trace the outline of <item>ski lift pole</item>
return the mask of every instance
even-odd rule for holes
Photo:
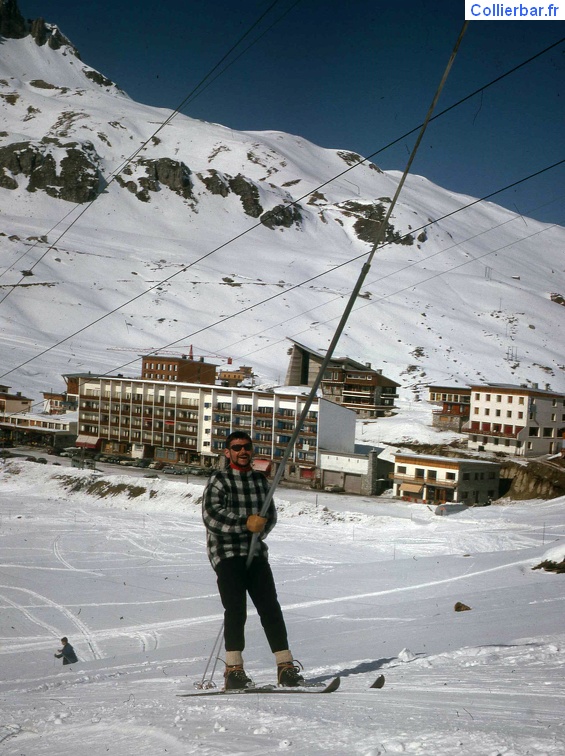
[[[344,329],[352,309],[370,268],[370,262],[365,262],[333,337],[307,398],[290,439],[287,445],[259,514],[265,518],[271,504],[276,489],[284,473],[286,466],[314,399],[326,370],[333,356],[335,349]],[[247,559],[248,568],[253,560],[259,536],[258,532],[254,533],[251,542]]]
[[[465,21],[460,32],[441,80],[437,88],[397,188],[386,215],[379,228],[376,239],[366,261],[361,270],[354,288],[350,296],[315,380],[308,395],[302,411],[284,453],[259,514],[265,517],[271,504],[276,489],[281,479],[302,427],[321,382],[324,374],[333,356],[334,351],[341,336],[361,288],[370,268],[374,256],[385,235],[388,223],[405,182],[416,154],[454,61],[463,37],[469,22]],[[250,545],[247,561],[248,568],[253,560],[259,537],[259,533],[254,533]]]

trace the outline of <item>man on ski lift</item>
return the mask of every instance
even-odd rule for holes
[[[225,690],[252,687],[252,682],[245,672],[242,654],[245,646],[244,630],[247,614],[246,608],[247,592],[255,606],[277,665],[277,681],[280,686],[297,687],[305,682],[300,672],[302,665],[294,660],[288,645],[287,631],[268,558],[268,549],[264,539],[276,524],[277,516],[273,501],[265,518],[259,515],[269,488],[268,481],[262,473],[251,468],[253,446],[251,437],[245,431],[235,431],[228,436],[225,443],[226,469],[212,473],[203,495],[203,518],[207,533],[207,550],[210,561],[216,573],[218,589],[224,610],[225,674]],[[253,558],[248,565],[249,550],[254,532],[259,534]]]

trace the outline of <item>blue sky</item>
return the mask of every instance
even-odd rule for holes
[[[187,115],[241,130],[279,130],[303,136],[321,146],[355,151],[367,157],[422,123],[464,21],[464,0],[400,0],[396,2],[315,0],[216,0],[171,0],[162,3],[118,0],[78,3],[74,0],[18,0],[23,16],[56,23],[77,47],[83,60],[116,82],[136,101],[175,109],[259,17],[274,5],[238,51],[260,37],[253,46],[182,111]],[[480,198],[565,158],[565,42],[558,47],[431,124],[411,170],[446,188]],[[565,21],[471,21],[436,111],[444,109],[565,36]],[[565,164],[496,197],[492,201],[544,221],[565,224]],[[416,137],[410,136],[377,155],[373,162],[385,169],[403,170]]]

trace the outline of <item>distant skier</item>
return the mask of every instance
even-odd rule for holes
[[[53,654],[57,658],[63,658],[63,665],[67,665],[72,664],[78,662],[78,659],[71,644],[68,641],[67,637],[61,638],[62,647],[58,653]]]
[[[251,463],[253,451],[251,437],[243,431],[234,431],[225,440],[225,453],[228,463],[227,470],[212,473],[203,495],[203,519],[206,527],[208,556],[215,571],[225,619],[224,638],[226,654],[225,689],[246,688],[253,683],[244,671],[242,654],[245,645],[244,630],[246,619],[246,594],[249,593],[258,613],[277,665],[277,681],[280,686],[295,687],[303,684],[304,680],[288,646],[287,632],[267,554],[267,547],[263,540],[274,526],[277,518],[273,501],[265,518],[259,515],[269,488],[267,480],[261,472],[253,470]],[[260,533],[254,558],[248,568],[247,560],[253,533]]]

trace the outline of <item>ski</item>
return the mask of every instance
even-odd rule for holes
[[[274,685],[263,685],[234,690],[216,689],[203,689],[186,692],[177,693],[177,697],[196,697],[220,695],[272,694],[282,695],[287,694],[322,694],[331,693],[338,690],[341,681],[339,676],[333,678],[326,684],[308,684],[297,687],[278,687]]]

